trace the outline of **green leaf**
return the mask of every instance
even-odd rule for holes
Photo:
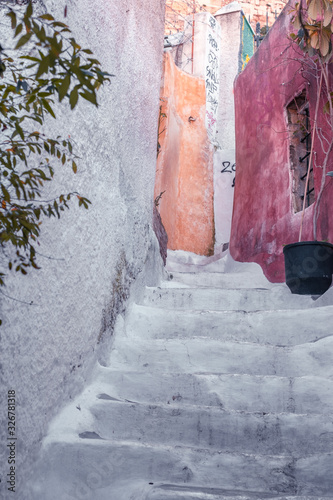
[[[50,64],[50,57],[48,56],[44,57],[40,60],[40,62],[39,67],[35,76],[36,79],[40,78],[40,76],[48,71]]]
[[[37,219],[38,220],[39,220],[41,211],[40,208],[36,208],[35,210],[34,208],[34,213]]]
[[[23,25],[21,24],[19,24],[16,29],[14,36],[14,38],[20,34],[23,28]]]
[[[77,43],[75,39],[74,38],[70,38],[70,42],[73,47],[78,50],[82,49],[80,48],[82,47],[78,44]]]
[[[34,28],[34,32],[37,37],[40,41],[45,42],[46,38],[46,33],[43,25],[40,29],[39,26],[37,23],[33,22]]]
[[[16,253],[14,260],[7,259],[7,265],[11,268],[26,274],[29,267],[38,268],[34,258],[35,252],[32,246],[40,234],[40,225],[44,217],[60,216],[76,193],[71,193],[53,197],[57,201],[44,202],[43,186],[52,180],[54,170],[49,163],[54,156],[63,164],[69,163],[74,173],[78,170],[76,162],[78,157],[73,155],[71,137],[49,137],[44,125],[48,113],[55,117],[53,96],[57,91],[60,102],[68,96],[70,108],[74,109],[81,97],[97,106],[97,88],[107,80],[109,75],[103,72],[99,62],[90,49],[82,49],[75,39],[65,33],[70,31],[66,24],[56,21],[51,14],[33,15],[33,0],[31,0],[24,13],[19,9],[8,13],[17,50],[29,43],[29,49],[18,53],[14,59],[4,55],[0,63],[0,78],[5,71],[11,74],[7,80],[0,80],[0,107],[1,127],[5,137],[0,158],[0,188],[0,244],[9,248],[3,255],[11,255],[13,248]],[[34,128],[28,126],[28,119],[38,123],[45,132],[33,132]],[[88,208],[90,201],[78,195],[79,205]],[[0,272],[0,285],[4,284],[5,275]]]
[[[75,174],[77,173],[77,165],[75,161],[73,159],[72,164],[72,169]]]
[[[16,14],[11,10],[6,14],[9,18],[10,16],[11,21],[11,25],[12,29],[15,29],[16,27]]]
[[[47,14],[40,15],[39,18],[40,19],[52,21],[54,21],[54,17],[50,14],[46,13]]]
[[[22,129],[18,123],[15,123],[15,128],[17,132],[20,136],[23,141],[24,141],[25,137],[24,136],[23,130]]]
[[[4,185],[2,183],[1,185],[1,189],[3,194],[3,198],[6,202],[10,202],[10,196],[8,191]]]
[[[88,60],[93,64],[98,65],[102,64],[96,59],[92,58],[88,58]]]
[[[77,86],[71,91],[69,101],[70,101],[70,105],[71,109],[74,109],[78,101],[79,94],[78,93],[78,86]]]
[[[68,25],[65,25],[67,24],[60,22],[56,21],[52,23],[53,27],[58,27],[67,28],[68,30]]]
[[[84,92],[80,92],[80,94],[83,98],[97,106],[98,106],[98,104],[96,98],[96,94],[91,92],[88,92],[86,89]]]
[[[58,204],[56,200],[55,200],[53,205],[58,217],[59,219],[60,217],[60,216],[58,208]]]
[[[21,47],[27,43],[30,39],[32,35],[32,32],[30,31],[21,37],[18,41],[15,47],[15,50]]]
[[[46,99],[42,99],[41,101],[44,107],[47,111],[53,118],[56,118],[56,116],[52,108],[49,103]]]
[[[58,90],[59,94],[59,101],[61,102],[67,93],[69,88],[70,84],[71,77],[69,73],[67,73],[63,81]]]
[[[33,10],[32,1],[29,1],[26,11],[25,16],[23,17],[27,18],[31,17],[33,13]]]

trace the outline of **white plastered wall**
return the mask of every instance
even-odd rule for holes
[[[215,231],[215,254],[222,250],[224,245],[229,242],[231,229],[235,180],[235,149],[225,150],[217,149],[214,154],[214,209]]]
[[[219,99],[216,140],[218,147],[214,155],[214,210],[216,238],[215,245],[215,252],[220,251],[224,244],[228,243],[230,238],[235,178],[235,119],[233,85],[239,70],[239,55],[241,39],[241,7],[237,2],[233,2],[218,11],[214,16],[220,25],[222,34],[221,43]]]
[[[229,150],[235,148],[235,118],[234,105],[233,84],[239,70],[239,55],[241,39],[241,8],[237,1],[232,3],[221,9],[215,14],[215,18],[220,25],[222,34],[221,43],[220,77],[219,96],[219,112],[217,122],[217,135],[216,139],[221,149]]]
[[[115,75],[99,94],[100,107],[97,109],[85,101],[71,113],[68,108],[59,108],[57,122],[50,122],[48,126],[65,136],[70,133],[80,157],[78,174],[74,175],[68,169],[60,168],[53,187],[48,194],[77,191],[92,201],[89,211],[77,207],[75,201],[60,220],[44,221],[38,261],[42,268],[26,277],[15,275],[9,277],[5,293],[13,299],[1,295],[0,316],[3,320],[0,343],[1,411],[1,444],[6,441],[6,398],[8,390],[15,389],[17,404],[17,468],[21,484],[27,476],[49,421],[60,408],[82,388],[96,359],[104,360],[105,347],[110,344],[115,317],[130,294],[139,293],[144,280],[144,268],[149,267],[151,284],[157,277],[160,264],[157,241],[152,231],[153,195],[156,159],[157,130],[164,24],[164,0],[70,0],[44,0],[45,9],[70,26],[78,42],[83,46],[91,48],[106,70]],[[5,475],[7,471],[7,450],[1,445],[1,489],[5,487]],[[66,4],[67,18],[63,19]]]

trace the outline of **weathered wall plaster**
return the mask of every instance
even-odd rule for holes
[[[163,224],[162,221],[160,214],[158,211],[157,205],[155,203],[153,213],[153,228],[158,241],[159,242],[159,246],[160,252],[164,265],[166,265],[167,257],[167,251],[168,237]]]
[[[235,83],[236,131],[236,161],[237,169],[231,239],[231,253],[234,259],[242,261],[253,261],[260,264],[269,280],[276,282],[284,281],[283,245],[297,241],[302,212],[294,213],[292,198],[292,179],[289,162],[289,137],[286,118],[286,107],[297,94],[306,89],[309,102],[310,119],[314,116],[317,84],[312,70],[302,71],[302,64],[297,60],[304,57],[286,37],[293,31],[290,22],[290,5],[288,5],[263,41],[261,45]],[[327,179],[327,186],[322,197],[318,239],[333,241],[333,223],[330,217],[329,202],[333,194],[333,184]],[[312,240],[312,224],[313,204],[305,210],[302,240]],[[315,193],[318,194],[321,178],[321,168],[314,168]],[[315,142],[316,156],[316,164],[320,165],[322,161],[321,146]],[[325,130],[326,125],[324,121],[319,124]]]
[[[227,6],[219,10],[216,14],[216,19],[220,26],[222,35],[221,41],[220,76],[219,99],[219,110],[217,118],[217,129],[216,140],[221,149],[235,149],[235,123],[234,100],[233,87],[234,81],[237,75],[242,69],[247,55],[251,57],[254,51],[253,40],[253,34],[248,24],[244,19],[240,4],[237,2],[232,2]],[[252,39],[252,53],[251,50],[251,37]]]
[[[205,121],[209,139],[214,142],[216,138],[216,132],[218,112],[220,77],[220,68],[221,60],[224,56],[221,51],[221,41],[222,35],[220,25],[212,15],[206,12],[202,12],[187,17],[188,22],[185,29],[182,40],[181,61],[176,61],[177,51],[173,51],[173,56],[178,67],[190,74],[203,78],[205,82],[206,92],[206,121]]]
[[[119,0],[112,2],[101,0],[45,0],[44,7],[57,18],[70,25],[78,42],[92,49],[104,68],[116,76],[99,94],[100,106],[98,110],[85,101],[71,113],[63,107],[58,108],[58,121],[48,125],[62,134],[71,134],[80,158],[78,175],[60,169],[52,188],[54,192],[79,191],[90,199],[92,204],[88,212],[73,205],[60,221],[44,221],[38,262],[43,268],[24,277],[12,275],[4,292],[13,299],[1,296],[0,316],[3,320],[1,335],[1,461],[2,465],[0,490],[4,491],[7,468],[7,452],[2,445],[7,439],[6,395],[8,390],[15,389],[17,404],[17,488],[22,485],[52,416],[64,403],[78,392],[89,376],[90,369],[96,357],[105,362],[103,353],[111,338],[116,315],[121,312],[134,284],[141,281],[144,267],[149,266],[155,270],[149,274],[151,284],[158,279],[155,271],[162,266],[157,241],[152,230],[153,196],[156,160],[156,144],[164,26],[164,0]],[[67,5],[67,18],[64,19],[64,6]]]
[[[214,210],[216,239],[215,244],[216,251],[230,240],[230,236],[236,166],[235,161],[235,121],[233,83],[238,73],[243,69],[254,52],[253,33],[251,28],[246,20],[238,2],[233,2],[218,11],[215,18],[221,29],[221,50],[219,78],[220,82],[218,100],[218,108],[216,128],[216,143],[218,147],[214,154]]]
[[[232,215],[236,165],[235,164],[235,149],[229,150],[217,150],[214,154],[214,209],[215,231],[215,250],[217,251],[224,247],[222,246],[229,242],[230,236]]]
[[[230,161],[230,173],[234,174],[235,162],[234,156],[235,140],[235,126],[233,85],[235,77],[246,65],[254,51],[253,32],[242,11],[239,2],[233,2],[218,11],[215,18],[208,13],[203,12],[188,16],[184,35],[178,38],[170,36],[167,41],[171,48],[169,54],[180,68],[186,72],[204,79],[206,90],[206,127],[209,139],[214,147],[214,190],[213,194],[215,234],[215,250],[219,251],[220,247],[229,242],[233,199],[233,181],[227,182],[226,175],[222,176],[223,162]],[[178,166],[180,146],[179,120],[174,120],[174,113],[168,109],[166,113],[169,117],[166,134],[168,145],[168,169],[168,174],[174,178],[169,180],[168,194],[163,194],[162,217],[167,227],[170,249],[185,249],[179,246],[178,231],[174,215],[178,210],[179,199],[175,193],[176,181],[181,176]],[[176,85],[168,90],[168,97],[176,89],[180,96],[184,93],[185,99],[199,102],[198,96],[189,85],[185,88]],[[193,134],[188,150],[187,155],[200,154],[196,148],[198,143]],[[193,169],[187,174],[190,187],[195,182],[203,181],[203,177],[193,177]],[[195,252],[198,247],[194,233],[191,237],[191,246],[186,249]],[[166,77],[166,86],[170,84],[170,79],[178,73],[173,69]],[[155,190],[156,195],[164,190],[164,184],[158,184]],[[187,213],[192,212],[195,199],[190,199]],[[163,153],[159,159],[158,169],[160,169],[166,157]],[[191,133],[198,134],[199,130],[192,123]],[[181,201],[183,207],[187,206],[185,197]],[[187,232],[193,226],[186,223]],[[172,43],[179,43],[178,48],[172,47]],[[172,209],[173,216],[169,207],[166,211],[167,202]],[[206,133],[203,131],[204,136],[200,139],[202,144]],[[211,219],[207,218],[207,222],[211,225]],[[201,215],[200,224],[204,222]],[[184,208],[181,213],[186,213]],[[199,239],[201,234],[196,234]],[[170,104],[172,98],[168,98]],[[186,175],[184,169],[182,175]]]
[[[162,220],[168,235],[168,248],[185,250],[202,255],[210,255],[214,248],[213,174],[213,149],[208,139],[205,123],[206,104],[205,91],[205,83],[203,79],[187,74],[176,67],[170,55],[165,54],[164,86],[161,91],[163,110],[167,117],[162,127],[166,130],[160,135],[161,150],[158,158],[156,175],[155,196],[165,191],[160,201],[159,208]]]
[[[220,60],[223,56],[221,53],[221,28],[219,24],[213,16],[209,15],[207,22],[206,38],[205,42],[206,51],[205,66],[205,71],[204,75],[206,88],[206,126],[209,138],[214,144],[217,132],[217,119],[219,108],[219,103],[218,99],[219,95],[220,75]]]

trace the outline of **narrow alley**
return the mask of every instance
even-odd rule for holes
[[[20,500],[333,500],[333,366],[332,362],[333,268],[333,1],[306,0],[297,12],[296,0],[276,0],[271,5],[261,0],[2,0],[0,18],[2,24],[0,101],[4,115],[0,196],[0,275],[7,279],[0,303],[0,423],[0,498]],[[309,35],[297,27],[301,16],[314,27]],[[33,132],[18,125],[32,110]],[[23,240],[32,267],[25,269],[20,250]],[[38,120],[38,94],[50,120]],[[42,187],[46,171],[53,188]],[[36,192],[28,196],[25,188],[36,183]],[[49,165],[48,151],[59,167]],[[53,26],[54,38],[45,35]],[[314,292],[305,288],[320,283]],[[39,172],[41,187],[33,178]],[[71,152],[68,161],[62,147]],[[42,50],[46,39],[51,48]]]

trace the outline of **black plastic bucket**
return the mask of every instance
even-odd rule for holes
[[[288,244],[283,250],[285,262],[285,271],[286,283],[293,294],[310,295],[321,295],[326,292],[331,285],[332,281],[333,267],[333,245],[327,242],[311,241]]]

